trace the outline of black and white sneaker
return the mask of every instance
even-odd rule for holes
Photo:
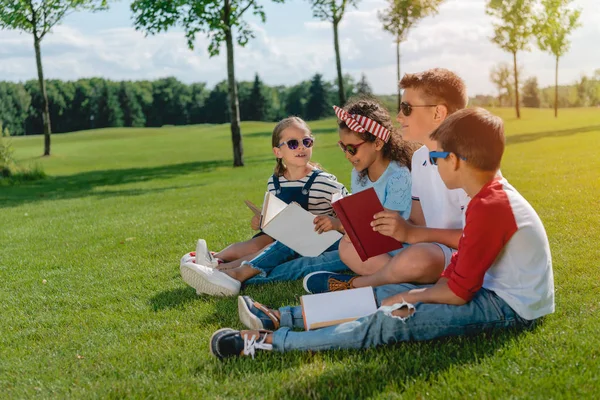
[[[210,340],[210,352],[216,357],[221,360],[225,358],[236,356],[246,356],[250,355],[254,359],[255,350],[272,350],[272,345],[264,343],[270,331],[261,330],[257,331],[244,331],[243,336],[240,331],[229,328],[223,328],[215,331]]]

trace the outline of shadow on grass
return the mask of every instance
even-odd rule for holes
[[[244,379],[250,374],[260,380],[271,379],[270,375],[278,375],[282,369],[295,369],[312,371],[307,374],[297,374],[293,380],[279,381],[269,387],[269,398],[369,398],[384,394],[400,394],[407,390],[417,388],[417,392],[427,389],[428,382],[435,386],[438,376],[444,381],[443,375],[455,368],[475,366],[487,358],[495,357],[520,336],[525,331],[511,330],[483,333],[473,336],[446,338],[423,342],[407,342],[361,350],[333,350],[321,352],[298,352],[280,353],[260,352],[254,360],[243,357],[198,366],[197,373],[203,376],[210,376],[218,382],[227,382],[231,379]]]
[[[21,184],[3,188],[0,194],[0,208],[6,208],[24,204],[49,200],[56,200],[80,198],[92,196],[100,198],[118,196],[136,196],[148,193],[158,192],[185,187],[204,186],[200,183],[190,185],[140,189],[124,189],[106,190],[105,187],[151,181],[157,179],[165,179],[195,173],[206,173],[220,167],[232,167],[232,160],[214,160],[207,161],[165,165],[153,167],[91,171],[65,176],[50,177],[44,180],[29,183],[25,182]],[[247,165],[262,162],[271,158],[259,157],[253,157],[246,160]],[[103,190],[97,190],[100,186]]]
[[[573,135],[581,133],[585,133],[595,131],[600,131],[600,124],[591,126],[576,128],[561,130],[540,132],[528,133],[506,137],[506,145],[524,143],[546,138],[555,137],[559,137]]]
[[[385,393],[403,392],[418,385],[417,392],[428,389],[422,385],[430,382],[434,385],[438,375],[442,375],[454,368],[479,364],[482,359],[492,357],[500,351],[524,331],[507,330],[480,334],[475,336],[440,339],[427,342],[402,343],[387,347],[358,351],[328,351],[321,357],[330,363],[335,363],[333,368],[324,369],[319,375],[303,376],[296,380],[282,383],[275,397],[282,398],[298,398],[303,397],[320,398],[329,391],[334,398],[366,398]]]
[[[173,309],[181,307],[185,304],[197,299],[198,297],[194,289],[190,287],[183,288],[179,288],[162,292],[152,297],[149,301],[149,303],[153,311],[161,311],[167,309]]]

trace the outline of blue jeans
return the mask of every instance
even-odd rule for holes
[[[482,288],[469,303],[461,306],[438,304],[416,303],[414,314],[404,320],[387,314],[380,310],[369,316],[335,326],[304,332],[294,332],[290,328],[304,328],[301,307],[283,307],[279,309],[281,316],[281,328],[273,333],[273,348],[278,351],[303,350],[355,349],[371,347],[403,341],[420,341],[449,336],[458,336],[474,334],[490,329],[516,327],[528,327],[534,323],[521,317],[499,297],[493,292]],[[432,285],[393,284],[375,288],[375,295],[378,305],[387,297],[419,287],[426,287]]]
[[[268,282],[297,280],[312,272],[321,271],[339,272],[348,270],[347,266],[340,259],[338,249],[339,241],[335,243],[323,253],[316,257],[303,257],[293,250],[276,240],[275,242],[252,260],[243,262],[242,265],[249,265],[255,269],[259,270],[260,274],[246,281],[245,284],[263,284]]]

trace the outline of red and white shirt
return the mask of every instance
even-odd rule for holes
[[[551,256],[547,236],[540,218],[530,204],[503,177],[496,177],[482,188],[476,196],[472,198],[466,209],[463,233],[459,243],[459,248],[442,276],[448,278],[448,286],[458,296],[468,302],[481,287],[494,292],[522,317],[529,320],[554,312],[554,286]]]

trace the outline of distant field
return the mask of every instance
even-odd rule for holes
[[[271,123],[242,123],[246,167],[233,169],[229,125],[102,130],[53,135],[51,158],[41,159],[43,137],[12,138],[19,164],[40,163],[50,177],[44,181],[12,187],[0,186],[0,317],[0,390],[7,398],[259,398],[467,398],[594,398],[600,391],[600,299],[600,156],[600,109],[561,109],[556,120],[552,110],[523,109],[523,120],[516,120],[512,109],[493,110],[505,118],[508,144],[501,171],[537,210],[546,226],[553,255],[558,310],[533,331],[518,335],[509,333],[405,344],[368,350],[315,353],[259,354],[256,360],[243,359],[220,363],[208,354],[208,339],[215,329],[228,326],[240,329],[235,299],[199,297],[179,279],[179,256],[193,248],[197,238],[204,237],[214,250],[250,236],[249,211],[241,202],[247,198],[259,204],[274,163],[270,147]],[[338,146],[334,119],[310,123],[317,139],[313,158],[349,186],[350,168]],[[300,281],[247,288],[246,293],[273,307],[293,303],[303,292]]]

